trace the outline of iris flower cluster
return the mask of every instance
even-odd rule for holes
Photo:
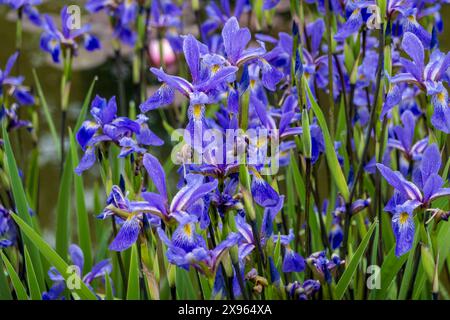
[[[80,280],[100,299],[93,280],[123,279],[117,287],[120,293],[146,293],[157,299],[165,290],[177,299],[177,285],[195,277],[201,298],[256,299],[274,298],[285,299],[346,298],[362,287],[363,276],[353,276],[366,265],[377,264],[402,270],[393,283],[401,283],[400,290],[381,279],[386,290],[372,293],[360,292],[355,297],[414,294],[414,290],[404,290],[419,272],[424,280],[433,265],[432,294],[439,292],[440,245],[447,237],[450,189],[448,182],[450,114],[448,91],[450,56],[438,43],[444,29],[440,8],[449,1],[308,0],[290,2],[291,25],[280,32],[272,31],[273,18],[286,17],[277,11],[283,3],[278,0],[252,1],[209,1],[202,9],[196,0],[191,5],[169,0],[88,0],[85,7],[90,14],[104,12],[110,17],[116,61],[120,65],[120,43],[133,47],[133,93],[118,92],[120,109],[114,95],[92,97],[87,119],[80,116],[75,138],[83,154],[78,163],[73,145],[62,176],[63,185],[74,170],[79,230],[91,235],[83,224],[82,177],[99,169],[107,201],[102,207],[100,191],[95,187],[95,203],[100,255],[93,259],[80,239],[82,250],[58,233],[55,247],[81,271],[85,268],[84,256],[98,263]],[[67,8],[62,8],[59,25],[49,14],[39,15],[35,7],[40,1],[0,1],[25,14],[42,29],[40,47],[56,63],[63,62],[62,110],[65,117],[71,82],[71,60],[82,45],[88,51],[101,50],[100,42],[88,25],[72,30]],[[8,129],[32,125],[18,117],[18,108],[36,102],[22,77],[10,76],[19,53],[15,53],[0,72],[0,120],[7,118]],[[22,248],[14,220],[16,193],[7,192],[11,205],[0,204],[0,248]],[[47,275],[54,284],[42,295],[42,299],[63,299],[67,288],[62,273],[52,266]],[[174,147],[170,160],[163,157],[166,143],[154,125],[159,121],[168,134],[183,140]],[[159,48],[159,66],[151,68],[145,52],[156,38]],[[168,42],[174,50],[173,63],[165,64],[164,46]],[[58,203],[58,228],[63,229],[65,205]],[[183,17],[188,8],[196,16],[193,27]],[[65,157],[63,121],[61,140],[61,161]],[[32,188],[22,199],[36,201]],[[405,269],[400,258],[408,253],[410,258]],[[419,253],[424,262],[414,261]],[[111,254],[115,259],[98,259]]]

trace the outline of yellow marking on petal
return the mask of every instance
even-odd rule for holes
[[[256,80],[252,79],[251,81],[250,79],[250,86],[252,90],[255,86]]]
[[[406,223],[409,217],[409,214],[405,212],[404,212],[400,214],[399,219],[400,224],[402,225]]]
[[[192,237],[192,231],[193,231],[190,223],[188,223],[184,225],[183,228],[183,229],[185,233],[189,238]]]
[[[193,113],[194,117],[196,120],[200,120],[201,119],[202,111],[202,105],[198,104],[195,104],[193,107]]]
[[[260,139],[259,137],[256,143],[256,147],[260,148],[261,147],[265,145],[266,139],[264,137],[260,137]]]
[[[438,100],[441,104],[445,104],[446,102],[445,98],[445,94],[442,92],[441,92],[437,94],[437,98]]]
[[[56,39],[52,39],[51,41],[50,39],[50,47],[52,48],[56,48],[58,44],[58,41]]]
[[[407,19],[411,22],[415,23],[416,22],[416,18],[412,15],[408,16]]]
[[[211,70],[214,75],[220,68],[220,66],[216,64],[212,66]]]

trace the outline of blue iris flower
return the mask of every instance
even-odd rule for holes
[[[30,22],[37,26],[40,26],[42,21],[38,10],[35,6],[42,4],[42,0],[0,0],[0,5],[7,5],[14,10],[23,12],[28,18]]]
[[[448,81],[447,71],[450,66],[450,53],[445,54],[436,49],[431,54],[428,64],[425,65],[425,51],[421,41],[414,33],[408,32],[403,36],[402,45],[402,49],[413,59],[400,58],[401,62],[404,67],[404,72],[397,74],[390,79],[393,86],[388,94],[382,112],[381,116],[383,116],[397,104],[401,102],[402,96],[401,91],[398,87],[398,84],[403,83],[413,84],[425,92],[431,97],[431,101],[434,107],[434,112],[431,118],[431,122],[437,129],[450,134],[450,110],[448,107],[448,93],[443,83]]]
[[[81,249],[77,245],[73,244],[69,246],[69,253],[72,262],[77,268],[78,275],[87,286],[93,291],[94,291],[90,284],[92,283],[92,281],[98,278],[103,278],[108,277],[112,270],[112,265],[109,259],[103,260],[98,263],[86,274],[82,277],[82,273],[84,266],[84,255]],[[65,280],[63,276],[57,271],[55,267],[51,267],[48,273],[49,278],[55,282],[50,289],[42,294],[42,300],[53,300],[64,299],[63,295],[65,288]]]
[[[91,111],[94,121],[90,120],[84,121],[76,135],[77,141],[85,153],[79,164],[75,170],[76,174],[80,174],[94,165],[96,158],[96,146],[105,142],[112,142],[117,144],[122,148],[119,157],[125,157],[132,153],[137,153],[144,154],[146,151],[145,146],[160,146],[164,142],[150,130],[147,123],[148,119],[145,115],[138,115],[137,120],[132,120],[125,117],[117,117],[117,104],[114,96],[108,101],[100,96],[96,96],[91,105]]]
[[[432,202],[437,198],[450,196],[450,188],[443,188],[444,180],[440,177],[438,173],[441,166],[441,155],[437,146],[432,143],[424,152],[419,167],[414,170],[413,175],[413,182],[407,181],[401,173],[392,171],[391,169],[381,164],[377,164],[378,169],[389,184],[393,186],[396,193],[384,210],[394,212],[392,222],[397,245],[396,254],[398,257],[411,249],[412,245],[414,230],[414,223],[412,218],[413,212],[418,207],[425,208],[429,208]]]
[[[71,17],[66,6],[61,11],[60,17],[61,17],[62,28],[60,31],[51,17],[47,14],[43,16],[43,20],[41,26],[43,30],[40,42],[41,49],[51,55],[54,62],[59,63],[61,59],[61,55],[64,48],[70,48],[75,55],[76,55],[78,49],[78,45],[77,41],[83,40],[84,48],[89,51],[92,51],[100,49],[100,43],[99,39],[90,33],[90,25],[83,25],[80,29],[70,30],[70,21]]]

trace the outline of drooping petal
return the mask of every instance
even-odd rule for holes
[[[363,23],[363,20],[360,8],[356,8],[346,22],[338,28],[338,30],[334,37],[334,39],[338,41],[342,41],[359,30]]]
[[[378,163],[376,166],[388,183],[401,193],[408,198],[412,200],[421,200],[422,196],[420,191],[417,186],[412,183],[408,181],[402,176],[400,172],[397,171],[395,172],[390,169],[382,164]]]
[[[174,102],[175,95],[174,90],[164,82],[157,91],[143,103],[140,106],[141,112],[145,113],[152,110],[157,109],[164,106],[169,105]]]
[[[305,268],[305,261],[303,257],[289,248],[287,248],[283,262],[282,269],[283,272],[300,272],[304,270]]]
[[[74,244],[71,244],[69,247],[69,254],[71,258],[72,263],[74,263],[80,270],[81,273],[83,271],[84,263],[84,255],[81,249],[81,248]]]
[[[412,217],[412,213],[404,212],[399,212],[393,215],[392,222],[392,226],[394,234],[396,241],[395,253],[397,257],[399,257],[404,254],[408,252],[412,247],[414,239],[415,225]]]
[[[87,273],[83,279],[84,282],[89,284],[90,283],[96,278],[108,275],[112,272],[112,267],[111,260],[109,259],[105,259],[93,266],[92,270],[88,273]]]
[[[393,85],[395,86],[392,86],[388,93],[386,97],[386,99],[383,105],[382,111],[380,115],[380,119],[383,119],[386,114],[394,107],[400,103],[402,98],[402,92],[399,86],[397,85]]]
[[[83,156],[78,165],[75,169],[75,173],[79,175],[90,168],[94,165],[96,160],[95,147],[90,146],[88,147],[87,147]]]
[[[251,191],[254,201],[258,204],[263,207],[272,207],[277,205],[279,201],[279,195],[261,176],[254,174],[251,185]]]
[[[123,251],[127,249],[133,245],[137,241],[141,227],[139,222],[138,218],[134,216],[130,218],[123,224],[116,237],[110,245],[109,249],[113,251]]]
[[[448,101],[448,93],[446,89],[442,87],[442,91],[432,96],[432,103],[434,107],[434,112],[432,116],[431,121],[434,127],[441,131],[446,132],[444,133],[450,134],[450,109]]]
[[[76,137],[77,141],[82,149],[85,150],[89,142],[95,134],[99,128],[100,126],[96,123],[92,121],[84,121],[76,135]]]
[[[180,77],[166,74],[162,69],[152,68],[151,67],[151,72],[157,76],[159,80],[159,81],[164,82],[169,86],[187,96],[189,96],[189,94],[193,92],[193,87],[191,83],[190,83],[186,80]]]

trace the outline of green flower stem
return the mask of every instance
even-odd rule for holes
[[[366,134],[362,156],[355,177],[353,185],[352,185],[349,198],[346,204],[346,215],[344,227],[344,236],[341,254],[341,258],[343,258],[347,255],[348,247],[349,230],[351,217],[351,205],[356,191],[356,187],[362,175],[364,167],[364,160],[366,159],[369,149],[370,140],[372,131],[375,126],[376,119],[378,100],[380,96],[380,90],[382,87],[382,79],[384,72],[384,47],[385,43],[384,30],[384,24],[381,24],[379,34],[379,55],[377,67],[377,72],[375,96],[374,102],[371,109],[368,129]]]
[[[327,44],[328,48],[327,52],[328,62],[328,88],[329,94],[328,92],[329,104],[329,118],[330,134],[332,139],[334,139],[335,132],[334,123],[335,119],[334,118],[334,109],[333,82],[333,71],[332,56],[332,52],[333,48],[331,34],[332,36],[332,28],[331,23],[332,18],[330,6],[330,1],[325,1],[326,16],[325,19],[327,32],[326,35]]]

